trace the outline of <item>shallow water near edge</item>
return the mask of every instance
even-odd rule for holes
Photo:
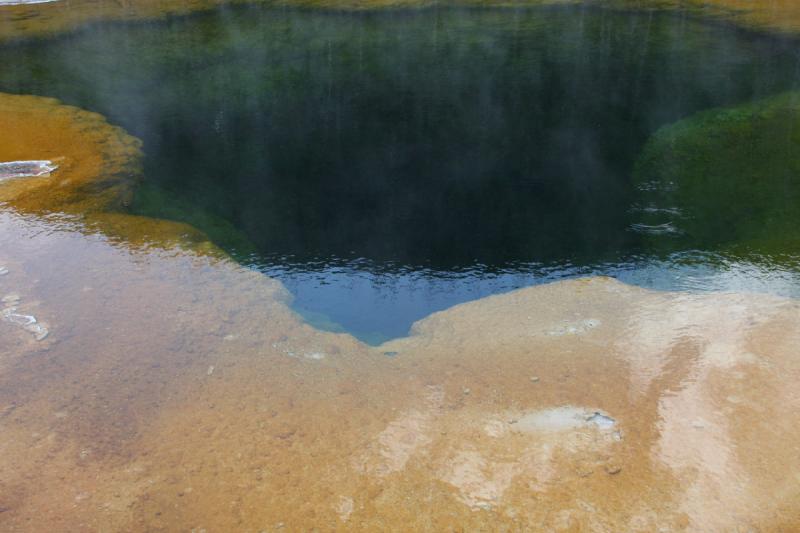
[[[1,47],[15,68],[0,71],[0,90],[48,95],[103,114],[144,141],[146,179],[131,208],[135,213],[190,222],[241,261],[282,280],[293,294],[295,308],[317,327],[350,332],[373,344],[406,334],[412,322],[458,303],[524,286],[582,275],[602,274],[654,288],[763,290],[784,295],[797,295],[795,265],[756,244],[732,254],[723,228],[717,241],[699,241],[682,229],[695,215],[683,205],[661,205],[634,174],[634,166],[647,140],[660,128],[707,108],[741,105],[796,87],[797,43],[674,14],[634,13],[574,6],[510,10],[452,8],[340,14],[265,8],[221,8],[209,13],[155,23],[99,24],[67,37]]]
[[[25,314],[48,326],[51,334],[40,341],[18,324],[0,321],[0,524],[9,531],[338,530],[425,530],[536,527],[546,530],[637,531],[727,531],[741,526],[779,532],[800,523],[800,479],[786,472],[798,472],[798,406],[798,301],[760,295],[651,292],[602,278],[557,282],[471,302],[434,315],[418,324],[416,335],[373,349],[346,335],[326,333],[304,325],[285,303],[285,290],[275,281],[225,260],[215,260],[174,249],[116,243],[68,218],[22,216],[6,210],[0,212],[0,291]]]

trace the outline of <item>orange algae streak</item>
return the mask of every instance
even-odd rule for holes
[[[154,19],[212,9],[224,4],[264,4],[338,10],[361,10],[404,7],[424,7],[436,3],[430,0],[280,0],[274,3],[263,0],[140,0],[133,2],[113,2],[106,0],[71,0],[15,5],[0,5],[0,41],[35,36],[50,35],[73,30],[87,24],[109,20],[131,20]],[[800,5],[794,0],[544,0],[457,0],[454,4],[491,7],[530,6],[573,3],[647,10],[689,10],[698,14],[732,21],[747,26],[792,33],[800,31]]]
[[[767,29],[774,29],[794,33],[800,31],[800,4],[795,0],[705,0],[705,2],[697,2],[701,5],[707,4],[730,11],[731,18],[738,20],[744,25],[760,27]]]
[[[139,172],[140,142],[117,127],[110,125],[101,115],[60,104],[57,100],[41,97],[0,94],[0,118],[4,127],[0,131],[0,161],[50,160],[58,166],[57,170],[43,176],[8,179],[0,183],[0,200],[22,210],[33,212],[52,212],[83,213],[118,209],[129,203]]]
[[[800,4],[795,0],[621,0],[624,5],[636,8],[687,9],[699,15],[736,23],[744,27],[754,28],[791,34],[800,32]]]
[[[0,5],[0,41],[10,39],[47,35],[72,30],[86,24],[108,20],[129,20],[156,19],[167,16],[182,15],[210,9],[225,4],[263,4],[343,9],[363,9],[405,6],[420,6],[433,3],[427,0],[287,0],[276,2],[268,2],[264,0],[139,0],[132,2],[114,2],[106,0],[72,0],[40,4],[14,5]]]
[[[109,124],[102,115],[63,104],[54,99],[35,96],[0,94],[0,162],[21,161],[50,161],[58,168],[42,175],[0,180],[0,202],[20,212],[42,214],[60,213],[79,217],[87,230],[101,232],[111,239],[124,242],[129,246],[150,245],[165,247],[183,246],[219,256],[225,255],[209,242],[202,232],[186,224],[129,215],[125,211],[130,202],[141,173],[141,142],[118,127]]]

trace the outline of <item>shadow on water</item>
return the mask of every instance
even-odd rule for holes
[[[370,343],[405,334],[413,321],[457,303],[535,283],[586,274],[606,274],[651,287],[707,289],[735,287],[797,292],[793,269],[773,268],[769,260],[737,262],[716,253],[715,241],[706,235],[701,248],[681,229],[681,217],[691,216],[681,205],[655,206],[646,203],[646,180],[634,183],[633,166],[651,135],[661,127],[705,109],[751,102],[797,86],[798,43],[702,22],[675,14],[629,13],[575,6],[516,10],[438,9],[337,14],[252,7],[222,8],[205,14],[157,22],[96,25],[56,40],[20,42],[0,48],[0,90],[47,95],[103,114],[144,141],[146,178],[132,209],[138,214],[183,220],[200,228],[240,260],[280,278],[295,295],[295,307],[317,326],[352,332]]]

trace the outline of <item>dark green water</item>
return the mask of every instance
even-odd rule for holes
[[[0,91],[47,95],[103,114],[144,141],[146,180],[132,208],[136,213],[188,221],[202,229],[241,260],[282,279],[296,296],[296,307],[315,323],[348,330],[371,342],[405,333],[413,321],[453,304],[521,286],[582,274],[603,273],[656,288],[749,289],[799,294],[793,248],[759,247],[759,239],[749,239],[746,249],[737,248],[732,225],[707,225],[692,200],[673,195],[653,197],[646,165],[635,166],[648,140],[660,128],[709,108],[746,105],[795,88],[800,83],[798,42],[705,23],[677,14],[617,12],[579,6],[519,10],[437,9],[342,14],[246,7],[157,22],[95,25],[58,39],[13,43],[0,49]],[[777,158],[794,156],[794,141],[774,150]]]

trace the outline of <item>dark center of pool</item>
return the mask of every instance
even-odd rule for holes
[[[406,333],[412,322],[453,304],[512,288],[579,274],[606,273],[656,288],[682,286],[682,280],[704,278],[711,288],[736,260],[723,253],[731,238],[723,229],[704,239],[682,228],[699,217],[676,196],[653,194],[646,177],[635,176],[636,163],[649,138],[661,127],[712,107],[741,105],[792,89],[798,81],[798,43],[670,14],[620,12],[575,6],[516,10],[438,9],[340,14],[252,7],[224,8],[200,15],[149,23],[95,25],[58,39],[12,43],[0,49],[0,90],[47,95],[103,114],[144,141],[146,178],[132,208],[137,213],[186,221],[200,228],[240,260],[280,278],[294,294],[296,308],[319,326],[345,329],[372,343]]]

